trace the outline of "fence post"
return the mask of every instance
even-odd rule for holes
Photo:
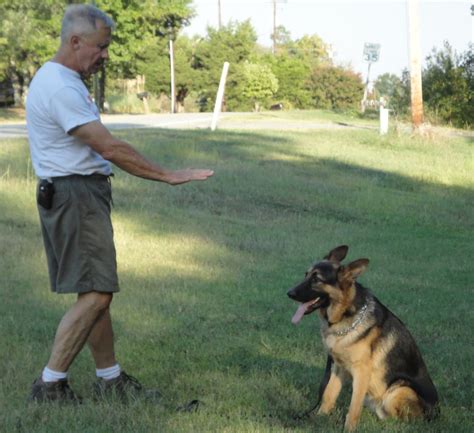
[[[384,135],[387,134],[388,130],[389,122],[389,109],[384,108],[381,104],[380,109],[380,122],[379,129],[380,135]]]
[[[225,85],[229,64],[228,62],[224,62],[223,68],[219,85],[215,103],[214,112],[211,125],[211,130],[213,131],[216,129],[219,116],[221,111],[222,103],[224,95]]]

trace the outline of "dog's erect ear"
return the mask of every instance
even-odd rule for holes
[[[342,245],[335,248],[329,252],[327,256],[324,257],[324,259],[334,262],[340,262],[346,257],[349,247],[345,245]]]
[[[352,262],[346,266],[342,267],[339,271],[342,279],[355,281],[367,268],[369,263],[369,259],[363,258]]]

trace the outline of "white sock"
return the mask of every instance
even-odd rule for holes
[[[67,379],[68,373],[66,372],[60,372],[52,370],[47,367],[45,367],[42,373],[42,378],[43,382],[55,382],[61,380]]]
[[[105,380],[110,380],[116,378],[120,376],[121,370],[121,369],[118,363],[113,366],[108,368],[102,369],[96,369],[96,376]]]

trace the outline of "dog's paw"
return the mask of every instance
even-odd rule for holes
[[[346,419],[344,427],[344,431],[349,432],[351,432],[355,431],[356,427],[357,427],[358,419],[355,419],[352,417],[347,416]]]

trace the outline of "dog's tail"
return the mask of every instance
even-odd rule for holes
[[[440,410],[438,394],[434,385],[429,377],[429,376],[419,379],[411,378],[413,377],[404,376],[399,378],[393,382],[399,381],[403,382],[408,386],[414,390],[419,397],[423,411],[424,417],[427,421],[431,421],[437,418],[440,414]]]

